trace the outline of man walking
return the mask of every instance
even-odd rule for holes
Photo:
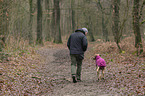
[[[84,58],[84,53],[87,49],[88,44],[86,36],[88,32],[89,31],[85,28],[83,28],[75,30],[75,32],[71,34],[69,38],[67,43],[67,47],[69,48],[71,60],[71,73],[73,81],[73,83],[76,83],[77,81],[81,81],[81,73],[82,65],[82,61]]]

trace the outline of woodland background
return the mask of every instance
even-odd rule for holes
[[[9,50],[23,49],[26,46],[39,44],[43,45],[45,41],[52,41],[55,43],[61,43],[68,39],[68,36],[72,33],[78,28],[86,27],[89,31],[88,40],[92,42],[98,39],[101,39],[105,41],[115,41],[119,48],[121,52],[122,50],[119,44],[122,39],[131,36],[135,38],[135,46],[141,54],[143,48],[142,43],[144,39],[144,34],[145,30],[144,19],[145,7],[144,9],[145,1],[143,0],[24,0],[26,1],[20,0],[0,0],[0,26],[1,44],[0,49],[6,48]]]
[[[92,60],[89,58],[94,55],[98,51],[107,62],[108,66],[107,65],[108,70],[106,79],[106,83],[98,82],[99,83],[93,82],[92,85],[96,84],[104,92],[116,92],[123,96],[141,95],[145,95],[145,57],[145,0],[0,0],[0,95],[22,95],[26,96],[33,95],[45,95],[47,96],[50,91],[53,91],[53,87],[59,90],[58,86],[63,87],[68,85],[74,88],[74,86],[68,79],[66,75],[68,71],[64,70],[65,72],[64,78],[55,77],[53,74],[56,73],[61,76],[62,69],[68,69],[70,62],[69,53],[66,44],[67,40],[71,34],[78,28],[86,27],[89,31],[87,36],[89,43],[88,50],[84,60],[84,66],[89,75],[94,67]],[[87,83],[81,83],[80,89],[84,91],[87,86]],[[56,64],[62,65],[55,69]],[[85,79],[90,78],[87,74]],[[55,63],[53,58],[57,58]],[[46,72],[49,71],[53,73],[52,74]],[[60,63],[64,62],[64,66]],[[71,91],[68,86],[68,91]]]

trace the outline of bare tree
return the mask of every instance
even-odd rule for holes
[[[108,33],[107,25],[109,21],[109,17],[106,21],[105,18],[105,7],[104,9],[100,1],[101,0],[98,0],[98,3],[97,4],[100,10],[101,10],[102,18],[102,31],[103,35],[105,38],[106,43],[108,40],[109,42]],[[111,17],[111,7],[110,9],[110,13],[108,13]]]
[[[133,13],[133,29],[135,36],[135,46],[137,49],[137,54],[138,56],[140,52],[140,55],[143,51],[143,48],[142,43],[140,29],[140,22],[139,24],[140,17],[139,8],[139,4],[140,0],[134,0],[133,11],[132,15]]]
[[[45,39],[46,41],[50,41],[51,39],[50,25],[50,8],[49,10],[50,7],[49,6],[50,0],[45,0],[45,8],[47,13],[46,20],[46,35]]]
[[[62,43],[61,35],[60,24],[60,13],[59,0],[54,0],[54,6],[53,15],[52,19],[53,17],[52,21],[53,23],[52,24],[52,28],[54,29],[52,29],[54,33],[54,41],[52,42],[57,43]]]
[[[71,0],[71,7],[72,19],[72,29],[74,32],[75,28],[75,12],[74,8],[75,4],[74,6],[75,0]]]
[[[39,44],[43,45],[43,41],[42,32],[42,4],[41,6],[42,1],[41,0],[37,0],[37,39],[36,43]]]
[[[33,42],[32,27],[33,21],[33,14],[32,16],[33,12],[33,9],[32,11],[33,7],[32,4],[33,0],[29,0],[30,10],[29,8],[30,13],[29,26],[30,30],[29,28],[29,36],[28,34],[29,38],[29,44],[31,45]]]
[[[120,43],[120,39],[122,35],[119,29],[119,21],[120,23],[119,18],[119,12],[120,0],[112,0],[113,14],[113,18],[112,16],[113,20],[112,25],[112,29],[114,37],[114,39],[118,47],[120,52],[122,52],[121,48],[119,44]]]
[[[9,2],[8,4],[7,0],[2,1],[4,0],[0,0],[0,10],[1,8],[0,15],[0,51],[2,51],[2,47],[3,48],[5,44],[5,40],[8,33],[9,17],[8,18],[9,14],[8,7]]]
[[[89,33],[88,34],[90,38],[91,43],[92,42],[96,41],[95,40],[93,32],[93,18],[90,17],[92,16],[91,11],[92,9],[91,8],[87,8],[87,9],[88,10],[84,9],[84,16],[85,22],[84,26],[88,28]],[[89,0],[83,0],[85,1],[84,6],[86,3],[86,7],[88,4],[88,6],[91,5],[91,1]]]

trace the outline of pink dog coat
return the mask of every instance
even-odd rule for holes
[[[106,63],[104,59],[99,56],[96,56],[96,66],[102,67],[106,67]]]

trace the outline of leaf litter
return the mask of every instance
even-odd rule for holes
[[[100,81],[98,85],[100,89],[106,93],[108,93],[113,92],[123,96],[126,95],[130,96],[135,95],[145,95],[145,62],[144,53],[138,57],[134,54],[136,49],[135,49],[133,45],[134,43],[132,39],[133,38],[127,38],[120,43],[120,44],[123,49],[123,52],[121,53],[118,52],[118,48],[114,42],[106,42],[100,43],[96,42],[89,44],[88,50],[85,55],[84,64],[85,62],[85,68],[93,68],[94,66],[94,61],[92,61],[91,57],[96,53],[102,54],[101,55],[101,57],[105,59],[107,63],[106,71],[105,76],[105,83],[101,82]],[[4,62],[0,63],[0,95],[26,95],[24,96],[33,95],[45,95],[50,93],[53,92],[54,88],[61,86],[62,89],[67,80],[68,84],[71,80],[67,78],[60,73],[56,74],[57,73],[50,72],[51,76],[46,76],[48,75],[43,72],[43,64],[47,64],[44,62],[50,62],[43,58],[45,58],[45,56],[49,55],[49,51],[47,55],[45,52],[47,50],[35,52],[35,50],[30,50],[29,54],[23,52],[23,54],[17,54],[13,56],[9,57],[9,60],[5,60]],[[67,47],[66,49],[66,45],[62,44],[58,45],[50,43],[49,46],[45,46],[45,47],[38,50],[49,49],[56,49],[61,51],[55,51],[54,57],[56,57],[53,63],[58,63],[58,64],[60,68],[56,70],[63,69],[65,69],[65,66],[63,66],[63,63],[70,63],[69,53]],[[84,85],[85,86],[95,86],[89,83],[91,82],[87,80],[88,84],[81,83],[79,83]],[[96,80],[94,81],[90,81],[93,82],[97,82]]]

